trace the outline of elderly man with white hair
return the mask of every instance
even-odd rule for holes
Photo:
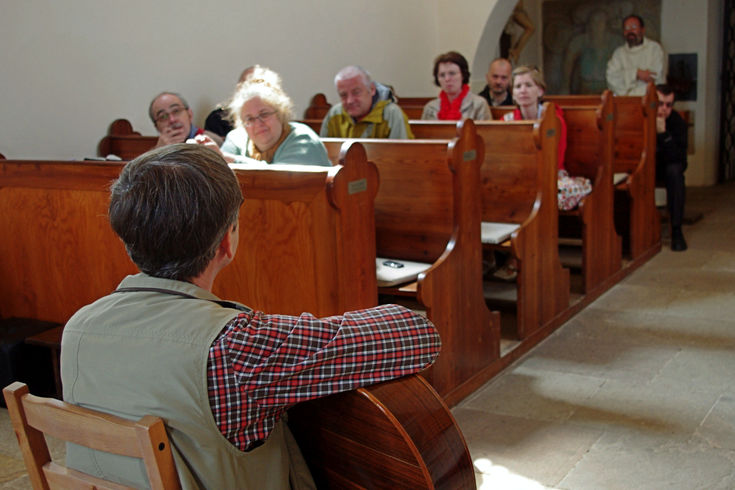
[[[383,138],[402,139],[413,138],[406,114],[394,101],[392,94],[389,88],[374,81],[366,70],[358,66],[347,66],[338,72],[335,78],[335,83],[341,102],[332,107],[323,120],[320,132],[321,137],[365,138]]]

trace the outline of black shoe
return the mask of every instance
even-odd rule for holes
[[[687,244],[684,238],[683,234],[680,229],[676,230],[672,230],[671,247],[671,251],[684,251],[688,249]]]

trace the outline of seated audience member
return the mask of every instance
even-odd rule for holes
[[[530,120],[539,119],[542,114],[542,98],[545,92],[546,86],[542,75],[538,69],[526,66],[521,66],[512,71],[512,95],[517,108],[511,113],[506,113],[503,120]],[[561,125],[558,149],[558,169],[563,171],[567,139],[567,130],[562,109],[556,104],[556,113]]]
[[[234,128],[230,113],[225,104],[220,104],[208,115],[205,121],[205,130],[209,131],[218,135],[223,138]],[[254,71],[263,68],[259,65],[253,65],[242,71],[237,84],[244,82]],[[272,81],[274,84],[281,85],[280,77],[275,72],[271,72],[274,77]]]
[[[159,134],[159,138],[155,147],[159,147],[175,143],[182,143],[189,139],[205,133],[220,145],[222,140],[215,134],[207,132],[193,125],[193,114],[188,103],[180,94],[172,92],[162,92],[153,99],[149,106],[149,115]]]
[[[671,251],[683,251],[688,248],[682,232],[682,226],[685,198],[685,178],[684,173],[688,165],[687,156],[688,135],[686,123],[677,111],[673,110],[673,106],[675,95],[671,87],[665,84],[660,84],[656,86],[658,98],[656,160],[656,176],[658,181],[665,182],[667,193],[667,205],[669,213],[671,232]]]
[[[486,87],[478,94],[486,99],[489,105],[495,107],[513,105],[512,98],[509,88],[510,88],[512,69],[511,62],[504,58],[497,58],[490,63],[488,71],[485,76],[487,83]]]
[[[397,305],[385,305],[321,319],[307,313],[296,316],[269,314],[217,298],[211,290],[218,273],[236,257],[240,230],[238,216],[243,198],[237,178],[218,153],[200,145],[180,144],[152,150],[127,164],[112,187],[109,214],[111,226],[124,242],[127,252],[141,272],[124,278],[115,291],[78,311],[68,322],[62,336],[61,367],[65,401],[131,419],[150,414],[165,420],[182,488],[290,488],[289,477],[306,468],[282,418],[287,408],[297,403],[420,371],[432,363],[440,350],[440,339],[433,325],[424,317]],[[144,466],[138,461],[69,444],[65,460],[72,468],[141,489],[148,484]]]
[[[504,120],[532,120],[541,118],[543,109],[542,100],[546,87],[542,74],[538,69],[526,66],[522,66],[515,69],[512,74],[512,94],[517,107],[512,113],[508,113],[504,116]],[[562,210],[570,210],[577,206],[579,202],[583,197],[591,192],[591,185],[590,180],[582,177],[570,177],[564,166],[564,161],[567,142],[567,129],[562,109],[555,104],[555,113],[560,123],[560,129],[557,166],[558,172],[558,207]],[[507,280],[515,280],[517,273],[517,264],[514,258],[509,258],[503,267],[494,273],[495,278]]]
[[[245,162],[260,161],[268,163],[285,163],[327,166],[331,165],[325,148],[318,136],[311,128],[302,123],[292,122],[293,103],[276,81],[277,74],[265,67],[254,71],[247,80],[238,85],[229,105],[229,109],[235,122],[235,129],[230,132],[219,150],[228,162]],[[217,147],[208,138],[199,136],[192,141],[213,148]]]
[[[323,120],[320,132],[321,137],[364,138],[387,138],[400,139],[413,138],[407,116],[394,100],[389,88],[373,81],[368,72],[359,66],[347,66],[338,72],[335,78],[335,83],[341,102],[330,109]]]
[[[441,88],[439,97],[430,101],[425,105],[422,116],[423,120],[457,120],[470,118],[476,120],[491,120],[492,116],[487,101],[482,97],[471,92],[468,85],[470,77],[467,60],[458,52],[451,51],[438,56],[435,60],[433,71],[435,85]]]

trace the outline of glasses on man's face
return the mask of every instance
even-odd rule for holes
[[[244,118],[243,122],[246,127],[250,127],[256,123],[256,121],[260,121],[261,123],[265,123],[267,119],[271,117],[276,114],[276,111],[262,111],[256,116],[249,116]]]
[[[659,107],[665,107],[669,108],[673,107],[673,102],[669,102],[659,101],[658,104]]]
[[[168,113],[164,111],[157,114],[155,118],[156,123],[164,123],[168,121],[170,117],[178,117],[182,112],[186,110],[186,108],[181,106],[173,106]]]

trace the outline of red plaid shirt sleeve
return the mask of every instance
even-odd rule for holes
[[[285,410],[296,403],[418,372],[432,364],[439,352],[441,344],[438,333],[429,320],[401,306],[385,305],[319,319],[306,312],[300,316],[270,315],[257,311],[242,313],[227,324],[210,348],[208,363],[208,380],[209,400],[215,420],[222,434],[234,445],[244,451],[257,447],[265,440]]]

